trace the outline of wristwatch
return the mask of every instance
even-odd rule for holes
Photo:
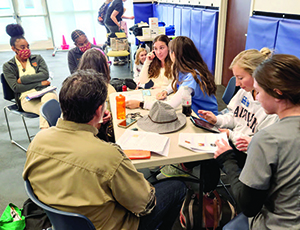
[[[144,102],[140,102],[139,107],[143,109],[144,109]]]

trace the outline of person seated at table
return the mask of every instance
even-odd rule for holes
[[[232,143],[232,145],[236,151],[237,156],[239,156],[242,165],[245,161],[247,148],[252,136],[260,130],[272,124],[278,120],[278,116],[274,115],[267,115],[261,105],[256,99],[257,93],[253,86],[254,80],[252,75],[257,66],[271,55],[271,51],[267,48],[264,48],[259,51],[255,49],[251,49],[243,51],[234,58],[229,68],[233,71],[233,73],[236,78],[236,85],[241,88],[231,100],[227,107],[229,112],[223,115],[219,115],[217,116],[209,111],[199,110],[199,115],[211,123],[221,128],[221,131],[226,132],[229,139]]]
[[[76,47],[75,47],[68,51],[68,66],[71,74],[75,72],[76,71],[80,60],[85,51],[86,51],[94,47],[101,49],[100,47],[90,43],[87,37],[83,31],[79,30],[75,30],[71,33],[71,37]]]
[[[32,54],[27,41],[24,36],[24,30],[20,25],[16,24],[10,24],[6,26],[6,30],[7,34],[11,37],[10,40],[11,49],[15,52],[15,56],[10,60],[3,64],[3,72],[5,79],[12,90],[15,94],[15,97],[19,110],[23,110],[26,112],[31,112],[40,115],[40,111],[42,105],[49,100],[54,99],[58,99],[55,91],[48,92],[39,98],[33,99],[28,101],[25,97],[29,94],[43,89],[50,85],[48,68],[45,61],[40,55],[36,55]],[[48,122],[41,115],[40,117],[40,125],[39,125],[41,129],[48,128],[49,126]]]
[[[211,111],[216,114],[218,113],[218,107],[216,97],[215,98],[216,87],[213,76],[208,69],[207,65],[203,60],[201,55],[190,38],[183,36],[178,36],[169,43],[169,51],[170,57],[173,63],[173,71],[170,75],[174,76],[172,83],[168,85],[168,87],[156,95],[157,99],[162,100],[166,98],[168,94],[175,92],[175,94],[170,101],[165,102],[169,104],[174,108],[176,108],[181,104],[183,91],[185,86],[188,86],[188,90],[192,97],[192,109],[196,112],[201,109],[206,109]],[[141,107],[145,109],[151,109],[154,102],[150,101],[141,102],[136,100],[125,101],[128,108],[136,108]]]
[[[27,159],[24,167],[23,178],[30,181],[35,194],[43,203],[60,210],[82,214],[91,220],[96,229],[120,229],[140,230],[171,229],[174,222],[178,215],[186,193],[186,187],[183,182],[176,180],[165,181],[152,185],[145,179],[143,174],[138,172],[131,161],[117,145],[105,142],[96,137],[97,131],[96,127],[103,116],[107,94],[107,84],[102,78],[101,74],[94,71],[88,71],[78,70],[63,82],[59,95],[59,99],[62,111],[63,117],[59,119],[57,125],[37,134],[29,146],[27,153]]]
[[[145,84],[145,89],[154,88],[163,88],[169,85],[173,79],[172,74],[171,65],[172,67],[172,62],[169,53],[168,45],[171,40],[165,35],[158,35],[153,41],[153,48],[152,52],[149,52],[147,56],[140,74],[140,84]]]
[[[228,105],[229,112],[223,115],[217,115],[210,111],[198,109],[199,116],[205,118],[209,123],[215,124],[219,127],[229,129],[219,129],[222,131],[227,133],[230,142],[236,153],[236,156],[241,168],[245,161],[247,155],[245,152],[252,136],[259,130],[267,126],[272,124],[278,120],[277,115],[267,115],[264,111],[259,102],[255,100],[256,96],[256,92],[253,86],[254,79],[253,79],[252,75],[257,66],[267,58],[270,56],[271,52],[268,48],[264,48],[260,51],[253,49],[243,51],[234,58],[229,68],[232,69],[233,73],[236,78],[236,84],[241,87],[241,88],[232,99]],[[166,176],[172,176],[187,175],[182,171],[178,170],[173,167],[166,167],[162,170],[162,174]],[[195,166],[199,165],[199,162],[191,162],[177,165],[185,171],[190,172]]]
[[[83,54],[78,66],[78,70],[83,70],[92,69],[99,73],[102,73],[103,79],[107,84],[108,95],[106,100],[107,104],[107,108],[110,112],[109,103],[109,95],[112,93],[116,92],[115,88],[110,84],[110,78],[111,80],[110,73],[110,63],[102,50],[98,48],[93,48],[88,50]]]
[[[140,82],[140,73],[143,67],[145,60],[146,60],[147,52],[145,48],[139,48],[136,52],[136,56],[133,69],[134,75],[134,79],[133,79],[136,84],[137,84],[137,88],[143,88],[146,86],[143,84],[138,85]]]
[[[251,222],[250,229],[300,229],[299,198],[300,182],[299,184],[300,166],[299,150],[300,148],[300,133],[299,129],[300,119],[300,60],[293,55],[275,54],[267,60],[261,63],[256,69],[253,74],[254,79],[254,88],[256,92],[256,97],[267,114],[277,114],[280,120],[275,124],[273,124],[257,132],[252,139],[248,147],[248,156],[244,168],[241,170],[235,158],[235,153],[229,145],[223,140],[217,141],[216,144],[218,148],[214,156],[222,169],[227,175],[228,180],[231,185],[231,190],[238,205],[243,212],[248,217],[254,217]],[[226,226],[222,229],[237,229],[242,224],[234,219],[231,223],[231,228]]]
[[[106,101],[106,110],[104,113],[104,117],[98,127],[99,131],[97,135],[100,139],[111,142],[115,143],[115,138],[113,129],[113,125],[111,119],[109,97],[110,94],[116,92],[115,88],[109,83],[111,78],[110,77],[110,72],[108,59],[102,50],[98,48],[91,48],[84,53],[81,58],[78,66],[78,70],[86,70],[91,69],[99,73],[101,73],[101,76],[106,83],[107,85],[107,92],[108,90]]]

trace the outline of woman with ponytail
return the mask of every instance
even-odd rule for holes
[[[20,25],[16,24],[9,24],[6,28],[7,34],[11,37],[10,42],[11,48],[16,54],[12,59],[7,62],[3,64],[3,73],[6,80],[11,89],[14,91],[16,100],[20,110],[33,113],[40,114],[40,107],[47,101],[51,99],[58,99],[56,92],[49,92],[43,95],[42,97],[30,100],[31,101],[26,100],[26,96],[30,93],[38,91],[43,89],[50,85],[48,68],[43,58],[39,55],[32,55],[30,50],[29,45],[24,36],[24,30]],[[48,122],[40,115],[40,129],[49,127]]]

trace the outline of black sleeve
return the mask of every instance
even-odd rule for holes
[[[74,54],[73,55],[74,50],[73,49],[69,51],[68,54],[68,66],[71,74],[73,74],[77,69],[77,65]]]
[[[247,216],[250,217],[255,216],[261,209],[267,196],[267,190],[258,190],[250,187],[246,185],[239,180],[239,175],[240,177],[241,170],[238,166],[234,151],[232,150],[228,150],[218,157],[216,159],[218,163],[221,168],[227,175],[229,182],[231,186],[233,195],[236,202],[241,211]]]

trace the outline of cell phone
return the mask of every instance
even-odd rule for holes
[[[151,96],[151,94],[150,90],[144,90],[142,91],[143,95],[144,96]]]
[[[199,118],[192,116],[191,115],[190,119],[195,126],[206,130],[214,133],[220,133],[219,129],[214,125],[208,122],[202,118]]]
[[[118,127],[125,128],[127,128],[136,122],[137,120],[133,118],[126,118],[125,120],[121,121],[118,125]]]

